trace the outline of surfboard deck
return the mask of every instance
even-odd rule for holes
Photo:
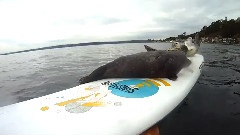
[[[18,103],[3,107],[0,108],[0,135],[10,134],[13,135],[17,134],[26,135],[50,135],[54,134],[61,135],[88,135],[92,134],[111,135],[135,135],[143,132],[163,118],[177,106],[186,96],[192,88],[200,75],[203,61],[204,60],[202,55],[196,54],[194,57],[188,58],[193,62],[188,68],[181,70],[178,75],[178,79],[174,81],[164,78],[144,78],[106,79],[89,83],[41,97]]]

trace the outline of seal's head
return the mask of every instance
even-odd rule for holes
[[[185,46],[187,46],[188,50],[186,54],[187,57],[191,57],[195,55],[197,53],[200,46],[200,40],[198,32],[195,36],[195,38],[194,42],[193,42],[191,37],[188,38],[185,42]]]
[[[173,42],[172,44],[172,48],[180,48],[180,46],[181,46],[179,42]]]
[[[172,44],[172,48],[170,48],[166,51],[180,51],[184,53],[186,56],[186,54],[188,50],[187,46],[183,45],[182,46],[179,42],[175,42]]]

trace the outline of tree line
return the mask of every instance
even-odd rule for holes
[[[235,38],[240,37],[240,18],[239,16],[236,20],[232,19],[231,20],[227,20],[227,18],[224,20],[221,19],[211,23],[211,25],[207,27],[208,26],[205,26],[201,29],[200,34],[201,37],[215,37],[230,38]]]
[[[216,37],[223,38],[240,38],[240,17],[239,17],[236,19],[227,20],[227,17],[225,17],[225,20],[221,19],[211,23],[209,26],[203,26],[201,30],[198,32],[193,33],[188,35],[186,35],[186,32],[184,32],[176,37],[170,37],[165,39],[165,41],[175,40],[180,39],[186,39],[188,37],[194,37],[196,33],[199,33],[200,35],[200,37],[208,37],[212,38]]]

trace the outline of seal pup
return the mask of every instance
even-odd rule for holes
[[[172,48],[180,48],[181,44],[178,42],[173,42],[172,44]]]
[[[177,79],[177,75],[180,71],[183,68],[188,66],[192,63],[191,62],[183,53],[176,51],[170,51],[156,50],[158,51],[153,51],[143,52],[135,54],[124,56],[121,57],[100,67],[95,70],[89,75],[80,79],[78,83],[82,84],[103,79],[112,78],[167,78],[172,80],[176,80]]]
[[[200,40],[198,32],[195,36],[195,39],[193,43],[193,39],[191,37],[187,37],[189,38],[184,42],[184,45],[182,45],[178,42],[174,42],[172,45],[172,48],[169,48],[168,51],[183,51],[186,55],[187,57],[191,57],[195,55],[197,53],[200,46]]]
[[[180,51],[184,53],[186,56],[188,49],[185,45],[180,45],[180,43],[176,42],[174,42],[178,45],[172,45],[172,48],[171,48],[166,51]],[[150,46],[144,45],[145,49],[148,51],[155,51],[158,50],[150,47]]]
[[[194,43],[191,37],[188,38],[185,42],[185,46],[187,46],[188,50],[186,55],[187,57],[191,57],[195,55],[198,51],[198,50],[200,47],[200,40],[198,32],[195,36],[195,38]]]
[[[171,48],[168,49],[168,51],[176,51],[177,50],[182,51],[181,46],[182,47],[184,46],[182,45],[178,42],[173,42]],[[188,53],[184,51],[183,51],[184,53]]]

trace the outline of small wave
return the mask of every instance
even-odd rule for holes
[[[50,57],[52,55],[45,54],[47,55],[40,56],[39,58],[42,59]]]
[[[224,57],[220,60],[216,60],[205,62],[204,63],[205,66],[209,67],[213,67],[228,68],[232,68],[234,69],[238,67],[237,62],[234,62],[237,60],[237,56],[231,55],[233,56],[222,56]]]
[[[35,59],[30,59],[29,62],[37,62],[39,60]]]
[[[240,69],[238,68],[229,68],[231,69],[239,73],[240,73]]]
[[[0,73],[4,73],[9,72],[7,70],[4,70],[0,71]]]
[[[211,84],[217,86],[225,85],[230,86],[238,84],[240,84],[240,80],[238,79],[234,80],[236,79],[229,79],[217,80],[214,78],[210,78],[203,75],[202,75],[200,79],[199,79],[197,83],[200,84],[207,85]]]
[[[228,49],[222,49],[218,51],[221,53],[225,53],[229,52]]]

